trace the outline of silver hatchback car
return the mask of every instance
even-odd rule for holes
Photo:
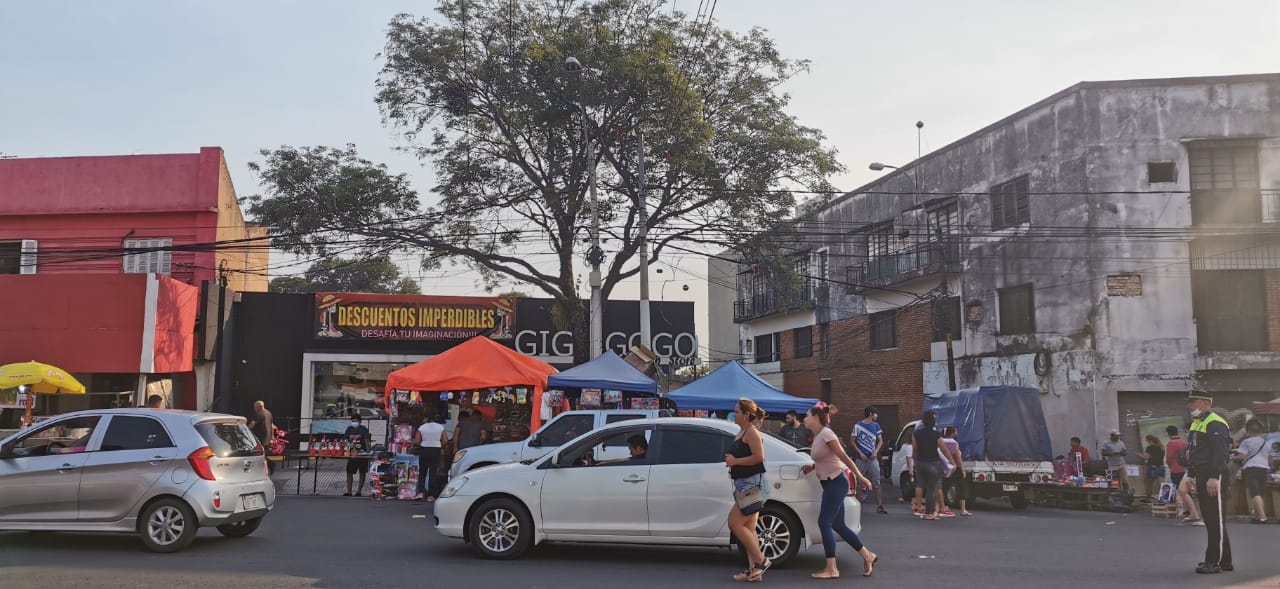
[[[246,426],[244,418],[224,414],[142,409],[111,409],[74,412],[56,417],[0,441],[0,530],[110,532],[138,533],[146,547],[157,552],[174,552],[190,544],[200,527],[215,527],[226,537],[244,537],[255,531],[274,504],[276,492],[268,473],[264,449]]]

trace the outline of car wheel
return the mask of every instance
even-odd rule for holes
[[[233,523],[220,525],[215,528],[225,537],[238,538],[248,536],[258,529],[265,516],[260,517]]]
[[[514,500],[506,498],[496,498],[484,502],[474,513],[469,523],[469,537],[472,545],[485,557],[495,559],[513,559],[522,556],[531,547],[533,534],[531,518],[523,506]]]
[[[152,552],[167,553],[175,552],[188,546],[195,538],[198,528],[198,523],[192,510],[184,501],[166,497],[150,504],[139,517],[139,531],[143,544]]]
[[[771,561],[773,566],[783,566],[797,554],[803,541],[801,525],[789,511],[773,505],[766,504],[757,521],[757,533],[760,540],[761,550],[765,558]]]
[[[1014,510],[1025,510],[1029,505],[1029,501],[1025,495],[1021,494],[1014,495],[1010,495],[1009,498],[1011,505]]]

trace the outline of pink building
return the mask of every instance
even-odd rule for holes
[[[245,223],[221,149],[207,146],[197,153],[129,156],[0,159],[0,305],[11,319],[0,323],[0,363],[35,360],[56,364],[80,377],[92,394],[84,398],[61,397],[42,400],[45,411],[54,413],[127,401],[140,402],[148,394],[165,394],[176,408],[202,408],[212,396],[212,363],[201,360],[211,343],[198,341],[195,325],[201,309],[210,307],[201,287],[223,278],[232,291],[266,291],[268,255],[264,238],[266,229]],[[0,391],[0,408],[12,402]]]

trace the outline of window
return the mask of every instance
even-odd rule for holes
[[[619,422],[645,418],[646,414],[607,414],[605,418],[605,425]],[[604,447],[626,446],[628,436],[636,434],[633,430],[616,435],[604,442]]]
[[[46,425],[37,425],[38,428],[16,443],[12,449],[14,457],[46,456],[51,455],[85,452],[90,438],[99,420],[98,416],[89,416],[62,420]]]
[[[829,323],[821,323],[819,326],[819,342],[820,358],[825,360],[831,358],[830,326]]]
[[[195,428],[205,441],[212,452],[219,458],[246,457],[263,455],[264,452],[257,439],[245,424],[234,422],[205,422],[197,424]]]
[[[823,287],[829,279],[829,251],[826,247],[813,253],[811,268],[813,272],[813,281],[815,288]]]
[[[101,451],[108,451],[135,450],[170,447],[174,445],[163,426],[156,420],[148,417],[128,416],[117,416],[112,417],[101,445]]]
[[[934,207],[928,210],[926,218],[929,240],[940,240],[956,233],[959,225],[958,206],[954,199],[948,203]]]
[[[1147,166],[1148,180],[1149,184],[1164,183],[1172,183],[1177,181],[1176,169],[1174,162],[1148,162]]]
[[[1192,284],[1193,310],[1197,333],[1197,348],[1202,351],[1264,351],[1269,349],[1266,282],[1263,270],[1219,270],[1215,271],[1195,271],[1191,272]]]
[[[1029,176],[1022,176],[1007,182],[993,186],[991,190],[992,210],[992,229],[998,229],[1015,226],[1030,221],[1029,198]]]
[[[956,296],[943,298],[932,303],[932,313],[933,327],[932,342],[946,342],[946,335],[950,333],[952,341],[961,339],[961,321],[960,298]]]
[[[1261,221],[1261,192],[1259,188],[1258,149],[1256,142],[1238,143],[1213,143],[1193,144],[1188,150],[1190,173],[1192,216],[1193,224],[1208,224],[1256,223]]]
[[[766,363],[779,361],[778,333],[763,335],[754,337],[755,352],[754,355],[756,363]]]
[[[896,309],[870,314],[870,338],[872,350],[880,350],[897,348]]]
[[[820,378],[820,400],[825,403],[830,404],[832,401],[832,380],[829,378]]]
[[[651,445],[654,428],[650,427],[632,427],[618,430],[614,433],[598,433],[587,437],[562,451],[556,459],[557,465],[564,467],[591,467],[648,465],[650,462],[648,449]],[[639,447],[645,448],[645,455],[635,458],[630,454],[628,441],[636,435],[644,439],[644,444]]]
[[[538,447],[558,447],[577,437],[594,429],[594,414],[569,414],[554,420],[537,433]]]
[[[732,442],[732,436],[717,431],[684,429],[663,429],[660,439],[659,464],[665,465],[676,464],[706,464],[723,463],[728,449]]]
[[[0,242],[0,274],[36,274],[37,256],[37,240],[21,240],[20,241]]]
[[[124,239],[123,247],[126,253],[123,257],[124,273],[154,273],[167,275],[171,273],[171,258],[172,238],[157,238],[153,239]],[[131,251],[137,251],[137,253],[127,253]]]
[[[895,246],[895,237],[892,223],[887,223],[873,229],[866,234],[866,242],[868,261],[865,275],[867,280],[875,280],[893,275],[896,271],[897,260],[890,255]]]
[[[795,358],[808,358],[812,357],[813,343],[813,332],[812,325],[793,329],[792,335],[794,340],[794,354]]]
[[[999,331],[1000,335],[1030,334],[1035,332],[1035,317],[1032,284],[1026,284],[998,290],[999,308]]]
[[[19,274],[21,267],[21,242],[0,242],[0,274]]]

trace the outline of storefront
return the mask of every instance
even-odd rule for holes
[[[233,309],[231,363],[224,363],[231,399],[226,411],[247,415],[255,400],[262,400],[276,417],[278,427],[300,434],[341,432],[352,412],[365,418],[376,440],[387,439],[386,379],[390,373],[439,354],[478,334],[506,347],[562,369],[571,367],[575,344],[570,330],[556,326],[551,300],[496,297],[450,297],[345,293],[290,294],[270,293],[243,293]],[[693,302],[654,302],[654,345],[663,366],[672,368],[696,362],[698,348],[694,330]],[[446,410],[449,432],[464,394],[495,427],[518,419],[506,405],[520,405],[520,382],[505,388],[449,389],[445,398],[420,398],[422,415]],[[606,307],[605,326],[609,348],[624,355],[640,339],[637,301],[610,301]],[[521,429],[508,427],[505,435],[520,437]]]
[[[13,337],[0,337],[0,364],[29,361],[47,362],[67,371],[87,388],[84,395],[37,395],[32,415],[38,418],[79,410],[141,405],[150,394],[162,395],[171,407],[194,408],[196,387],[195,362],[195,329],[201,289],[159,274],[50,275],[0,276],[0,308],[6,309],[5,330]],[[16,389],[0,390],[0,430],[16,428],[24,407]]]

